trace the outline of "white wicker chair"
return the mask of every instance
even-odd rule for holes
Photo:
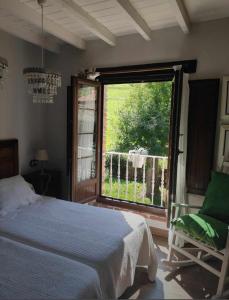
[[[216,298],[228,295],[229,293],[229,289],[227,290],[224,289],[226,283],[229,282],[228,270],[229,268],[229,228],[228,232],[226,244],[226,248],[220,251],[209,246],[195,239],[191,236],[173,227],[171,228],[172,232],[171,241],[169,247],[169,251],[168,258],[164,262],[169,265],[179,267],[192,265],[196,263],[203,267],[207,270],[216,275],[219,279],[217,291]],[[175,218],[178,218],[181,214],[182,209],[188,210],[191,209],[199,209],[202,207],[185,204],[175,204],[175,202],[172,206],[172,212],[175,207]],[[220,271],[210,265],[206,262],[210,257],[214,257],[221,261],[221,267]],[[173,252],[176,251],[185,256],[188,260],[173,260]],[[191,244],[195,247],[180,247],[176,241],[177,239],[181,238],[186,243]]]

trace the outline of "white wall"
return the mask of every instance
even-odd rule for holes
[[[120,37],[117,40],[117,46],[111,47],[100,41],[92,41],[87,44],[87,48],[84,59],[85,67],[92,66],[96,67],[151,63],[177,60],[192,59],[198,59],[198,64],[197,73],[191,77],[196,78],[206,78],[222,76],[222,74],[229,74],[229,39],[228,35],[229,27],[229,18],[221,20],[203,23],[193,26],[190,34],[186,35],[177,27],[159,30],[153,32],[151,41],[145,41],[139,34]]]
[[[51,168],[59,169],[62,173],[63,184],[62,188],[64,197],[67,198],[67,189],[66,166],[67,161],[66,160],[67,152],[66,154],[67,142],[66,138],[67,130],[67,88],[70,84],[70,78],[72,74],[77,74],[81,70],[82,56],[83,52],[74,48],[70,46],[66,46],[61,49],[61,53],[58,55],[51,54],[49,53],[46,57],[46,61],[48,66],[51,70],[61,72],[62,76],[62,86],[60,90],[59,88],[58,94],[55,98],[54,104],[47,105],[45,129],[46,142],[50,160],[49,164]]]
[[[49,61],[51,66],[62,71],[64,77],[63,86],[55,104],[49,108],[47,116],[47,143],[53,165],[57,168],[61,169],[63,173],[63,179],[64,189],[66,192],[66,109],[67,105],[66,100],[66,87],[70,81],[70,75],[75,73],[83,68],[128,65],[160,62],[176,60],[193,59],[198,59],[198,64],[197,73],[192,75],[192,78],[220,78],[224,75],[229,73],[229,39],[228,35],[229,23],[229,19],[222,20],[193,25],[191,34],[185,35],[178,27],[155,31],[152,34],[153,38],[152,41],[145,41],[139,34],[127,36],[117,38],[117,45],[113,47],[107,45],[101,41],[91,41],[87,43],[87,49],[85,52],[74,50],[70,47],[66,47],[60,56],[53,56]]]
[[[40,50],[39,48],[1,31],[0,32],[0,55],[8,60],[9,68],[8,78],[5,85],[2,89],[0,87],[0,139],[17,138],[19,141],[19,149],[20,167],[21,173],[29,172],[29,162],[34,156],[34,151],[38,148],[45,146],[44,132],[45,106],[37,105],[32,104],[32,99],[27,94],[26,86],[22,72],[24,67],[40,65]]]

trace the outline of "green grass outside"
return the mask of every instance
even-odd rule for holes
[[[122,200],[126,200],[138,203],[154,205],[160,205],[160,199],[154,199],[153,203],[152,203],[150,198],[146,197],[142,198],[143,192],[143,183],[141,183],[137,182],[136,189],[136,200],[135,198],[135,194],[134,189],[135,191],[135,185],[134,181],[129,182],[128,185],[128,192],[126,195],[126,181],[124,180],[120,180],[120,188],[118,183],[118,179],[113,179],[112,184],[112,193],[110,193],[110,183],[108,178],[107,178],[103,186],[103,195],[108,196],[114,198],[118,198]],[[118,187],[119,189],[119,197],[118,194]],[[145,188],[146,190],[146,185]]]
[[[117,116],[118,116],[118,110],[123,106],[125,106],[126,101],[129,97],[131,90],[131,86],[128,84],[116,84],[114,85],[109,85],[107,88],[107,103],[106,101],[108,115],[107,113],[107,117],[106,138],[106,151],[111,151],[115,149],[116,139],[115,139],[119,120]]]

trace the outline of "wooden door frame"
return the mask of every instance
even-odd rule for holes
[[[173,96],[173,100],[171,103],[171,109],[170,138],[169,147],[170,145],[169,154],[169,164],[168,193],[169,199],[168,204],[169,202],[168,209],[168,216],[167,223],[169,223],[169,219],[171,211],[171,204],[175,201],[176,195],[177,179],[177,175],[178,157],[180,153],[179,146],[180,129],[181,111],[182,101],[183,79],[183,70],[181,65],[180,69],[175,70],[174,79]]]
[[[177,85],[174,91],[174,93],[176,89],[176,94],[171,99],[171,106],[175,104],[176,109],[172,111],[177,115],[177,105],[181,105],[181,100],[182,82],[178,81],[179,77],[178,78],[179,71],[175,71],[171,68],[166,71],[164,69],[163,72],[153,71],[148,72],[146,77],[145,71],[139,73],[132,77],[132,73],[125,73],[115,74],[114,76],[108,75],[110,76],[101,77],[102,86],[101,109],[101,117],[100,121],[101,125],[101,134],[100,159],[100,168],[99,193],[97,197],[97,201],[106,204],[142,211],[148,212],[161,215],[164,214],[166,209],[164,208],[153,205],[148,205],[110,197],[106,196],[102,196],[102,176],[103,142],[104,108],[104,86],[110,83],[111,84],[140,82],[144,81],[149,82],[154,82],[171,81],[174,77]],[[171,191],[176,192],[174,181],[170,180],[169,184],[173,185]],[[170,205],[172,200],[170,196],[169,199],[168,211],[170,214]],[[174,134],[177,130],[177,123],[173,130]],[[177,88],[180,83],[181,85],[181,90]],[[180,97],[179,100],[174,103],[177,97]],[[178,159],[174,159],[173,166],[177,160]],[[179,112],[179,119],[180,115],[181,106]],[[149,76],[151,72],[152,76]],[[170,127],[174,124],[170,124]]]
[[[86,185],[86,182],[95,182],[96,188],[96,195],[79,202],[84,203],[89,201],[95,199],[98,192],[98,186],[100,175],[99,159],[100,153],[100,144],[101,140],[100,135],[101,130],[100,126],[101,100],[101,86],[99,82],[72,76],[71,79],[71,85],[68,89],[68,106],[67,113],[68,117],[67,124],[67,156],[67,163],[68,189],[68,196],[69,200],[73,201],[76,199],[77,187],[79,185],[77,181],[78,167],[78,159],[77,161],[78,153],[78,146],[75,151],[75,145],[77,144],[78,120],[78,101],[75,100],[78,99],[78,90],[80,84],[87,84],[96,87],[98,92],[96,104],[97,108],[96,117],[96,124],[97,128],[96,130],[97,134],[96,141],[96,166],[95,170],[96,174],[95,178],[89,179],[85,182],[82,182],[81,185]]]
[[[98,194],[96,200],[98,202],[112,206],[114,206],[126,209],[130,209],[138,211],[151,213],[160,215],[164,215],[164,209],[159,207],[152,206],[139,203],[130,202],[126,200],[117,199],[109,197],[103,196],[102,195],[102,180],[103,158],[103,136],[104,114],[104,92],[105,84],[101,83],[101,97],[100,106],[101,110],[100,111],[100,137],[101,137],[100,141],[99,158],[98,162],[99,166],[98,165],[99,169],[98,186],[97,184],[98,190]]]
[[[157,81],[168,81],[168,77],[166,77],[166,73],[168,70],[172,70],[173,66],[181,65],[185,73],[195,73],[197,66],[197,60],[185,60],[181,61],[175,61],[149,64],[141,65],[123,66],[108,68],[97,68],[96,71],[100,72],[101,75],[96,79],[100,81],[102,87],[100,93],[102,100],[100,104],[98,120],[99,132],[98,137],[100,137],[98,143],[98,158],[97,165],[98,171],[97,199],[95,200],[105,202],[109,201],[109,204],[117,205],[117,200],[113,199],[111,200],[106,197],[101,196],[101,189],[102,161],[103,131],[103,109],[104,105],[103,101],[104,93],[104,84],[108,84],[109,80],[112,80],[112,82],[117,81],[116,83],[124,83],[125,80],[129,78],[129,81],[132,77],[133,82],[137,82],[141,76],[145,76],[147,82],[152,81],[156,81],[156,74],[160,73],[160,79]],[[70,192],[72,188],[71,175],[70,177],[71,171],[72,160],[71,153],[71,145],[72,141],[71,130],[69,132],[69,126],[71,129],[71,122],[68,122],[68,132],[67,136],[68,140],[67,145],[67,175],[69,179],[68,184]],[[130,203],[126,201],[119,200],[119,204],[123,207],[151,212],[155,213],[155,207],[147,206],[140,204]],[[71,86],[68,89],[68,120],[72,120],[72,105],[70,100],[72,92],[73,92]],[[76,77],[72,75],[71,80],[71,85],[73,85]],[[165,209],[156,208],[158,213]],[[69,200],[71,197],[69,192],[69,194]]]
[[[148,64],[134,65],[123,66],[111,67],[96,68],[96,71],[100,73],[104,77],[109,75],[116,74],[126,73],[135,72],[140,72],[159,71],[171,69],[175,66],[181,65],[184,72],[185,73],[195,73],[197,68],[197,62],[196,58],[191,60],[183,60],[175,61],[161,62]]]

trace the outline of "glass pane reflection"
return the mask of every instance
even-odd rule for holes
[[[96,101],[96,87],[88,86],[84,84],[81,84],[79,89],[78,106],[78,167],[78,171],[77,178],[79,183],[85,180],[91,179],[96,177],[96,119],[97,113],[96,109],[97,105]]]

